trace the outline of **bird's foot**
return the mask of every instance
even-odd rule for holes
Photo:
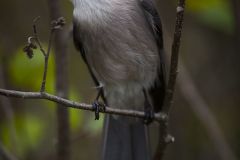
[[[144,122],[143,120],[144,124],[148,125],[153,121],[154,117],[154,110],[152,105],[151,104],[149,100],[148,92],[143,88],[144,98],[145,98],[144,107],[144,114],[145,112]]]
[[[144,121],[144,124],[148,125],[153,122],[154,116],[154,111],[151,109],[146,110],[144,111],[145,115],[144,119],[143,123]]]
[[[106,107],[107,106],[103,103],[98,102],[98,100],[95,100],[92,104],[93,109],[95,113],[95,120],[99,120],[99,116],[100,118],[99,113],[101,112],[105,112]]]
[[[101,82],[98,86],[94,86],[93,88],[95,89],[102,90],[104,86]]]

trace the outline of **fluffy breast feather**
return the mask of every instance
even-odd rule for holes
[[[114,96],[118,96],[119,104],[115,102],[118,107],[125,106],[125,102],[129,104],[126,99],[128,99],[134,96],[143,100],[142,88],[150,88],[156,80],[159,64],[159,58],[158,49],[154,38],[150,30],[142,10],[136,0],[111,0],[110,4],[108,0],[75,0],[76,4],[74,10],[74,20],[77,24],[78,34],[80,34],[85,53],[86,58],[94,73],[97,78],[105,87],[106,94],[109,102],[111,102],[111,96],[114,101]],[[142,101],[138,100],[134,106],[142,104]],[[125,99],[125,101],[121,101],[121,99]]]

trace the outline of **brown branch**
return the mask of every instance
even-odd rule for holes
[[[37,49],[38,46],[44,57],[44,69],[42,81],[40,92],[44,92],[45,90],[46,81],[48,68],[48,62],[52,45],[52,38],[54,33],[57,29],[61,28],[63,24],[57,24],[63,19],[60,19],[60,18],[52,22],[52,23],[48,45],[47,52],[42,46],[42,44],[39,37],[37,30],[37,26],[36,24],[40,17],[36,17],[33,21],[33,37],[29,37],[28,40],[28,45],[23,48],[24,52],[26,52],[29,58],[32,58],[33,54],[33,49]],[[53,23],[54,22],[56,23]]]
[[[172,45],[170,70],[169,78],[168,82],[166,95],[165,99],[165,103],[163,107],[163,112],[164,110],[167,114],[168,113],[171,106],[173,100],[173,96],[175,88],[176,80],[178,71],[178,62],[179,52],[181,37],[183,23],[185,3],[185,0],[179,0],[179,3],[177,9],[177,13],[175,29],[173,43]]]
[[[205,101],[198,92],[196,87],[188,72],[184,66],[185,65],[181,65],[181,74],[179,78],[179,83],[180,91],[184,97],[190,105],[195,114],[199,119],[205,127],[208,133],[214,144],[216,149],[220,156],[222,160],[235,160],[237,159],[227,142],[219,126],[215,117],[210,110],[206,102]]]
[[[56,34],[54,41],[55,43],[54,49],[55,47],[55,51],[56,57],[55,55],[56,69],[56,91],[57,95],[66,98],[68,97],[68,84],[67,79],[68,75],[67,66],[68,66],[67,59],[67,39],[65,39],[65,32],[61,32],[57,31]],[[64,107],[60,107],[63,105],[59,104],[58,103],[57,112],[56,110],[57,116],[58,134],[57,155],[57,159],[60,160],[67,160],[71,159],[70,148],[70,134],[69,115],[68,108]],[[60,4],[61,0],[48,0],[50,15],[51,20],[54,20],[61,16]]]
[[[44,51],[41,47],[40,50],[45,54],[43,54],[44,56],[44,70],[42,82],[41,86],[41,90],[39,91],[43,92],[45,91],[46,81],[48,66],[48,62],[51,49],[52,41],[53,34],[55,30],[56,29],[51,29],[49,40],[47,52],[43,52]]]
[[[171,53],[171,57],[170,72],[168,81],[167,85],[167,89],[164,101],[163,109],[162,111],[168,115],[169,113],[170,108],[173,102],[173,97],[175,89],[176,79],[177,78],[178,62],[180,44],[182,29],[184,17],[185,1],[186,0],[179,0],[178,5],[176,10],[177,10],[176,20],[175,29],[172,47]],[[160,121],[159,134],[159,143],[157,149],[157,151],[154,158],[156,160],[162,159],[166,148],[168,144],[174,141],[174,139],[172,136],[168,134],[168,120],[164,121]]]
[[[43,50],[42,44],[38,35],[37,28],[37,24],[36,26],[37,21],[41,18],[40,17],[36,17],[33,21],[33,28],[34,38],[40,49],[40,50],[45,57],[47,54],[44,49]],[[27,42],[30,43],[32,42]]]
[[[0,89],[0,95],[2,95],[8,97],[12,97],[26,99],[43,99],[58,103],[59,104],[61,104],[66,107],[72,108],[85,110],[94,111],[94,109],[91,104],[80,103],[63,98],[44,92],[26,92],[11,90]],[[134,117],[139,118],[145,118],[145,113],[140,111],[131,110],[119,109],[106,106],[105,112],[102,108],[100,111],[102,113],[114,114],[118,115]],[[154,118],[155,121],[164,121],[167,119],[167,115],[163,113],[155,113]]]

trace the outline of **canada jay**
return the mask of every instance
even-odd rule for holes
[[[73,35],[75,44],[87,65],[93,79],[99,89],[97,100],[100,95],[107,106],[125,109],[140,110],[145,111],[147,121],[152,117],[152,111],[156,112],[160,111],[164,97],[165,89],[165,74],[163,48],[162,31],[160,19],[156,10],[154,0],[72,0],[74,5],[73,18]],[[151,158],[146,126],[142,121],[121,116],[114,116],[108,115],[105,119],[104,139],[102,148],[103,152],[102,157],[103,160],[150,160]],[[98,110],[96,101],[93,106]]]

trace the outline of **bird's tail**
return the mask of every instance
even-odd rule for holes
[[[108,114],[105,118],[104,130],[103,151],[102,160],[150,160],[151,158],[150,149],[149,144],[147,127],[140,121],[136,122],[130,121],[128,117],[126,117],[120,116],[116,118]]]

